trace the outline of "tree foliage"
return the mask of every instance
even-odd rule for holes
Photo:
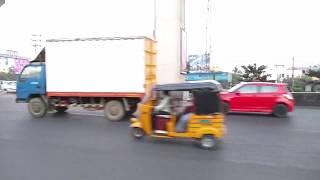
[[[9,67],[9,71],[8,73],[4,72],[0,72],[0,80],[11,81],[12,81],[16,80],[16,76],[15,71],[13,67],[11,67],[10,69]]]
[[[264,82],[268,80],[266,79],[272,75],[266,73],[266,68],[268,67],[264,65],[258,66],[256,65],[258,64],[250,64],[248,65],[242,65],[241,68],[242,68],[241,70],[237,67],[236,66],[233,70],[233,74],[234,73],[239,75],[239,79],[242,81],[250,82],[255,81],[259,81]]]
[[[295,77],[294,80],[294,87],[292,87],[292,79],[291,77],[287,78],[284,79],[283,82],[288,84],[288,87],[291,87],[291,91],[292,90],[295,92],[303,92],[305,90],[305,86],[307,83],[307,82],[312,80],[312,78],[308,76],[304,75],[300,75],[302,76]]]
[[[232,86],[237,84],[241,82],[242,81],[243,81],[242,77],[241,76],[242,72],[241,71],[238,67],[234,67],[234,69],[232,71]]]
[[[310,77],[313,77],[320,78],[320,65],[318,65],[316,66],[310,67],[309,69],[304,71],[304,74]]]

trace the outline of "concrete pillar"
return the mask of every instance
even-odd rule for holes
[[[180,74],[180,41],[181,28],[184,28],[184,15],[184,0],[155,0],[156,4],[156,40],[158,41],[157,46],[158,51],[157,60],[158,64],[157,69],[157,79],[158,83],[173,83],[180,82],[184,81],[184,76]]]

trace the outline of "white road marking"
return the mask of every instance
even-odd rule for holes
[[[78,113],[70,112],[71,115],[79,115],[92,116],[100,117],[104,117],[105,116],[97,114],[83,113]]]

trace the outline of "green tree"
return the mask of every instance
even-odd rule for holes
[[[232,86],[233,86],[241,82],[242,81],[243,81],[242,77],[241,76],[242,72],[238,67],[234,67],[234,69],[232,71]]]
[[[12,81],[16,80],[16,76],[15,72],[14,67],[10,67],[12,68],[9,68],[9,72],[8,73],[2,72],[0,72],[0,80]]]
[[[308,76],[304,75],[300,75],[302,76],[295,77],[294,80],[294,86],[293,88],[292,85],[292,79],[291,77],[289,78],[284,79],[283,82],[288,84],[288,87],[292,87],[292,90],[295,92],[303,92],[305,90],[305,86],[307,82],[312,80],[312,78]]]
[[[266,74],[266,70],[267,66],[264,65],[258,66],[254,63],[255,64],[243,65],[241,66],[242,70],[241,76],[242,80],[248,82],[255,81],[259,81],[263,82],[267,81],[267,78],[271,76],[270,74]]]
[[[320,79],[320,65],[316,65],[316,66],[311,67],[307,70],[304,71],[304,74],[310,77],[315,77]]]

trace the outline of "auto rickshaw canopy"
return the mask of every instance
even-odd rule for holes
[[[156,86],[152,89],[155,91],[181,91],[200,90],[209,90],[212,92],[220,92],[222,89],[221,85],[219,82],[212,80],[213,81],[196,82],[178,83],[167,84],[163,84],[155,85]]]

